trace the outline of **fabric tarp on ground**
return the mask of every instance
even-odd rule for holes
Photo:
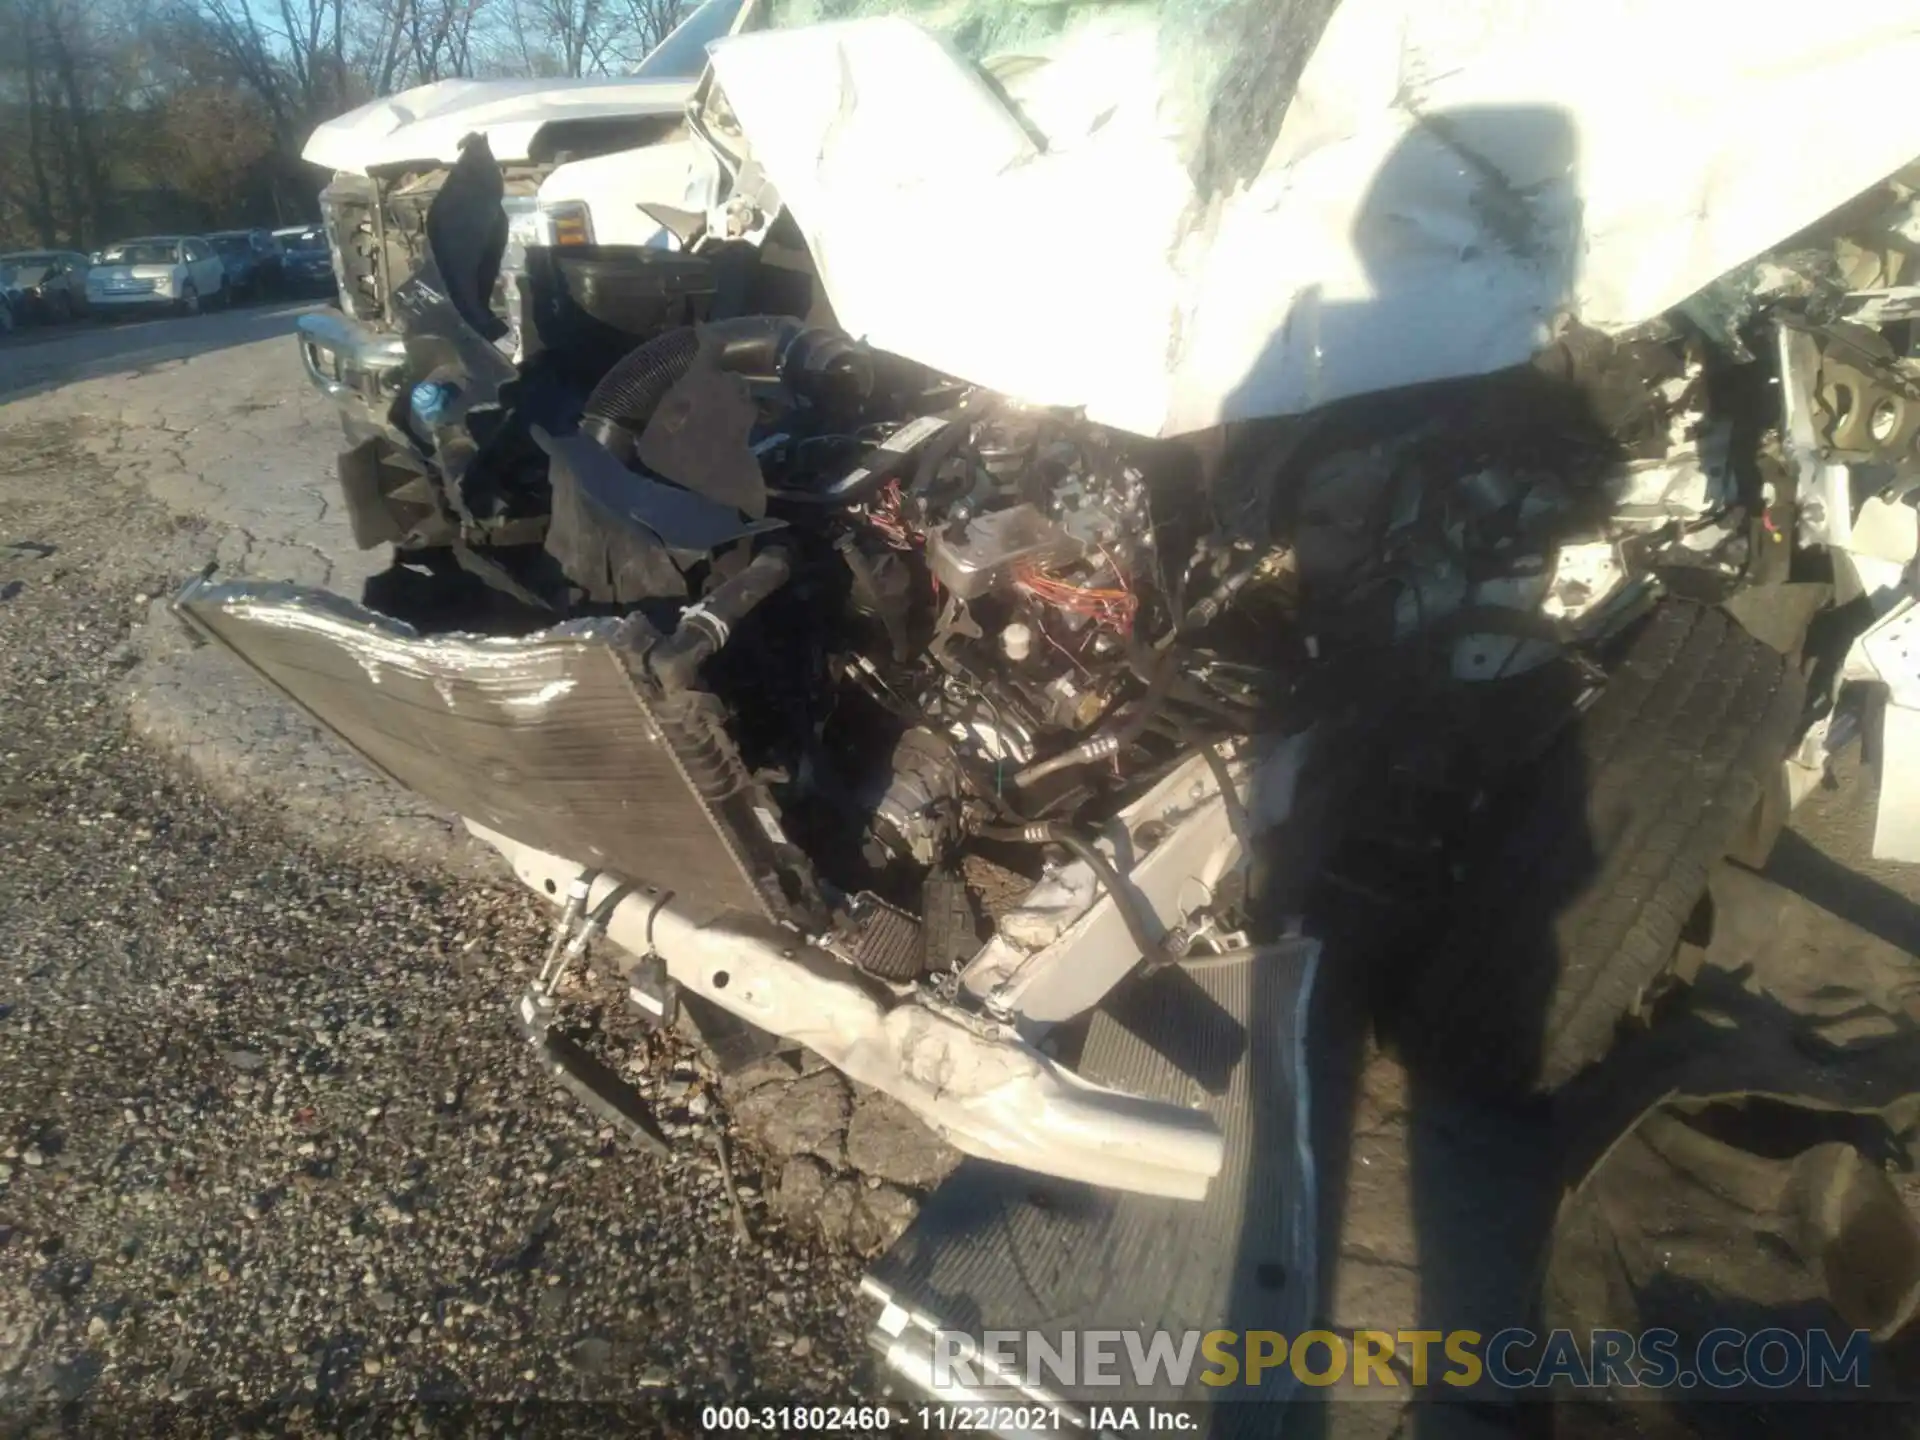
[[[1855,1329],[1871,1334],[1867,1395],[1911,1401],[1920,1390],[1920,1224],[1911,1172],[1920,1158],[1920,989],[1910,953],[1748,871],[1727,866],[1712,885],[1714,931],[1697,983],[1678,1012],[1632,1041],[1560,1097],[1570,1184],[1542,1262],[1541,1329],[1674,1329],[1682,1359],[1713,1328],[1825,1330],[1841,1345]],[[1907,1423],[1908,1405],[1832,1405],[1861,1391],[1717,1391],[1704,1386],[1648,1397],[1621,1391],[1576,1397],[1588,1410],[1628,1404],[1638,1433],[1749,1435],[1780,1403],[1798,1400],[1792,1433],[1890,1434]]]

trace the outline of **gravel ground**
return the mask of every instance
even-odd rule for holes
[[[229,1433],[245,1415],[300,1419],[381,1400],[426,1399],[519,1425],[530,1401],[656,1402],[646,1428],[691,1421],[701,1400],[846,1402],[874,1392],[862,1376],[854,1251],[790,1233],[762,1191],[755,1144],[737,1144],[735,1169],[752,1244],[739,1241],[708,1128],[722,1122],[713,1084],[685,1049],[661,1038],[615,1052],[658,1097],[678,1143],[665,1161],[621,1148],[569,1099],[549,1095],[506,1017],[546,925],[531,895],[319,851],[287,837],[269,812],[215,801],[197,781],[131,738],[115,685],[141,657],[134,630],[155,596],[205,559],[219,536],[115,479],[69,424],[0,434],[0,847],[0,1378],[3,1411],[63,1415],[90,1431],[147,1428],[158,1405],[179,1433]],[[548,1426],[602,1431],[606,1415],[558,1406],[539,1412]],[[842,1188],[849,1226],[874,1217]],[[807,1174],[841,1186],[831,1155]]]

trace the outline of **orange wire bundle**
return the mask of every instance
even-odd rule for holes
[[[868,523],[895,549],[904,550],[911,549],[924,542],[924,535],[909,524],[901,513],[902,498],[898,479],[888,481],[876,497],[867,514]]]
[[[1118,588],[1074,584],[1042,566],[1025,566],[1016,572],[1016,584],[1027,593],[1046,604],[1085,616],[1123,636],[1130,633],[1138,602],[1111,557],[1107,556],[1108,563],[1113,566]]]

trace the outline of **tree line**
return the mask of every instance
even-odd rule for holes
[[[317,217],[316,196],[326,177],[297,158],[314,125],[379,96],[445,78],[616,74],[630,68],[689,11],[697,0],[0,0],[0,247],[44,246],[89,249],[138,231],[294,224]]]

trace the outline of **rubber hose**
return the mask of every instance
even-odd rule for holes
[[[1014,788],[1026,788],[1052,775],[1117,754],[1120,748],[1118,737],[1114,735],[1096,737],[1048,759],[1022,768],[1009,779]]]
[[[1149,973],[1179,963],[1179,957],[1168,952],[1163,939],[1156,937],[1154,920],[1115,868],[1088,838],[1060,823],[1044,822],[1023,826],[986,826],[975,832],[980,838],[1015,843],[1056,843],[1068,850],[1087,865],[1114,903],[1133,942],[1145,961]]]
[[[634,437],[641,433],[667,392],[687,373],[703,343],[718,343],[722,370],[780,375],[783,380],[850,377],[863,392],[871,387],[872,375],[864,349],[840,332],[809,326],[792,317],[755,315],[678,328],[645,343],[624,357],[596,384],[583,408],[582,429],[624,460],[631,454]]]
[[[664,685],[674,690],[691,685],[701,664],[726,644],[733,627],[785,584],[792,574],[791,556],[784,548],[776,546],[761,551],[743,570],[682,613],[679,628],[653,645],[646,658],[647,668]]]
[[[1169,634],[1182,633],[1191,634],[1208,626],[1224,611],[1241,590],[1251,581],[1257,570],[1257,562],[1230,574],[1190,607],[1177,631]]]
[[[684,327],[663,333],[629,353],[601,378],[585,404],[581,429],[624,460],[630,456],[634,435],[643,428],[662,398],[686,372],[698,351],[699,337],[695,327]]]
[[[1211,695],[1198,685],[1174,673],[1178,667],[1170,667],[1170,695],[1185,706],[1203,711],[1241,734],[1249,733],[1256,718],[1255,713],[1249,708],[1236,705]],[[1155,665],[1160,657],[1173,654],[1171,649],[1159,649],[1136,643],[1129,646],[1126,663],[1137,679],[1151,684]]]
[[[1126,721],[1110,734],[1096,737],[1049,759],[1023,768],[1010,778],[1014,788],[1025,788],[1053,774],[1120,753],[1135,742],[1160,708],[1172,683],[1176,669],[1172,652],[1161,652],[1149,661],[1148,689]]]

